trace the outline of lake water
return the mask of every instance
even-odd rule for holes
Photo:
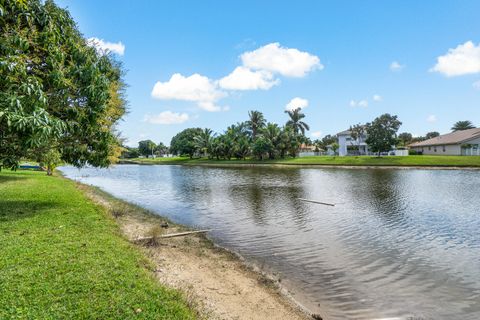
[[[65,167],[61,169],[68,177],[100,187],[118,197],[133,202],[169,218],[176,222],[200,228],[214,228],[210,236],[219,244],[239,253],[248,260],[264,267],[280,276],[284,285],[291,290],[295,298],[311,310],[322,314],[325,319],[417,318],[422,319],[480,319],[480,171],[447,170],[354,169],[289,168],[214,168],[210,167],[121,165],[110,169],[77,169]],[[298,197],[337,204],[332,207],[301,201]]]

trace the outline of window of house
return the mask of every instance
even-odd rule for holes
[[[434,152],[437,152],[437,147],[435,145],[434,150]]]
[[[446,146],[444,144],[443,148],[443,152],[446,152]]]
[[[428,148],[429,152],[431,149],[430,145]]]

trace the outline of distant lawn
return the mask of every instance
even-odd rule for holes
[[[85,198],[72,181],[58,177],[47,177],[45,172],[19,171],[15,173],[3,170],[0,174],[0,319],[194,319],[194,314],[187,306],[179,293],[158,284],[150,270],[151,266],[139,251],[122,237],[117,226],[104,210]]]
[[[218,164],[222,165],[235,164],[274,164],[297,165],[316,165],[349,166],[427,166],[450,167],[480,167],[480,156],[431,156],[424,155],[420,156],[407,156],[403,157],[397,156],[386,156],[382,157],[362,156],[355,157],[351,156],[344,157],[318,156],[259,161],[254,159],[240,160],[235,159],[229,160],[211,160],[204,158],[198,158],[190,159],[187,157],[161,158],[151,159],[140,158],[134,159],[126,159],[126,162],[149,164]]]

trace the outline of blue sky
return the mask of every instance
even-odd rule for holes
[[[401,130],[421,136],[429,131],[447,132],[455,121],[468,119],[480,125],[480,1],[235,1],[131,1],[64,0],[56,2],[61,6],[68,7],[86,38],[96,38],[97,46],[109,46],[126,68],[127,93],[130,111],[119,128],[129,145],[135,145],[139,140],[148,139],[169,144],[171,137],[186,127],[208,127],[219,133],[232,123],[246,120],[248,110],[261,110],[268,120],[282,124],[288,119],[284,111],[291,100],[305,107],[306,121],[312,127],[309,134],[313,138],[342,131],[353,124],[367,122],[384,113],[396,114],[403,123]]]

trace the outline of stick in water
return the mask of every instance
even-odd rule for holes
[[[309,202],[323,205],[331,206],[335,206],[335,204],[328,203],[312,200],[300,198],[298,198],[298,200],[305,201],[305,202]]]

